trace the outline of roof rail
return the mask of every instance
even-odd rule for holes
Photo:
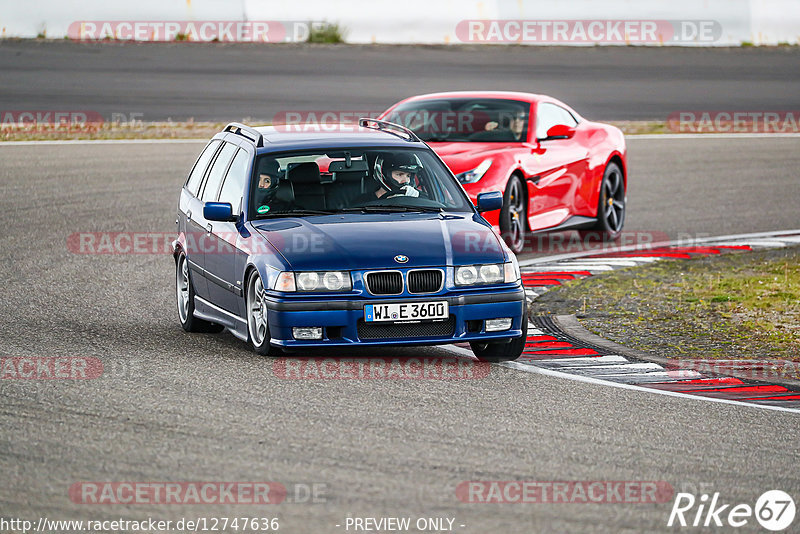
[[[231,122],[223,130],[223,132],[230,132],[244,137],[250,140],[258,147],[263,147],[264,145],[263,135],[255,129],[246,125],[235,122]]]
[[[361,127],[374,129],[386,132],[397,136],[411,142],[421,142],[421,139],[410,129],[395,123],[372,118],[360,118],[357,124]]]

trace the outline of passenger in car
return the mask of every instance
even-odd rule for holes
[[[278,162],[274,160],[262,160],[258,172],[258,179],[254,202],[258,213],[262,214],[272,211],[276,211],[280,212],[292,209],[292,203],[280,197],[277,193],[281,187],[280,180],[280,171]],[[291,184],[286,184],[287,188],[291,188]]]

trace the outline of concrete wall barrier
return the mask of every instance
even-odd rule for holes
[[[177,34],[189,40],[240,40],[282,42],[297,42],[307,39],[310,24],[327,22],[340,24],[348,43],[415,44],[442,44],[477,43],[592,46],[596,45],[707,46],[737,46],[744,42],[757,45],[800,44],[800,3],[796,0],[659,0],[644,3],[636,0],[573,0],[569,2],[534,0],[371,0],[306,0],[302,2],[286,2],[275,0],[245,0],[233,3],[220,0],[138,0],[134,2],[110,2],[106,0],[84,0],[76,5],[60,0],[39,0],[35,2],[0,0],[0,37],[101,38],[107,35],[134,40],[173,40]],[[165,29],[164,22],[174,23]]]

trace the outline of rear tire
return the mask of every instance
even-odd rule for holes
[[[517,175],[513,175],[509,178],[503,198],[503,206],[501,210],[499,219],[501,234],[509,248],[515,253],[520,253],[524,249],[525,243],[527,212],[526,200],[522,182]]]
[[[224,326],[201,319],[194,316],[195,307],[194,302],[195,294],[188,265],[188,261],[184,253],[180,252],[176,261],[176,295],[178,314],[181,325],[184,330],[188,332],[199,333],[218,333],[224,330]]]
[[[495,363],[507,361],[512,361],[518,359],[524,349],[527,338],[528,323],[527,306],[526,301],[522,318],[522,335],[518,338],[513,338],[508,342],[498,342],[488,343],[470,342],[470,346],[475,356],[481,361]]]
[[[578,231],[582,238],[598,236],[605,242],[615,241],[620,237],[624,225],[626,208],[626,197],[624,176],[619,166],[611,161],[607,166],[601,183],[597,214],[597,222],[592,228]]]

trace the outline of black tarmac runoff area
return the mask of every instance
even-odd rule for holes
[[[427,92],[458,90],[511,90],[547,94],[562,99],[589,120],[666,120],[671,113],[682,111],[796,111],[800,92],[800,47],[757,48],[597,47],[461,46],[260,45],[199,43],[131,43],[0,40],[0,111],[48,110],[91,111],[110,119],[113,114],[145,121],[179,120],[226,121],[248,118],[270,122],[278,113],[298,110],[380,112],[400,99]]]
[[[187,334],[179,326],[174,293],[174,264],[169,254],[79,254],[69,244],[71,235],[84,232],[172,233],[179,189],[203,142],[0,146],[0,355],[3,359],[51,357],[95,358],[104,366],[100,378],[79,380],[0,379],[0,505],[4,517],[95,520],[248,517],[279,518],[281,533],[344,532],[347,517],[450,518],[456,532],[675,532],[667,526],[673,499],[653,503],[539,504],[480,504],[463,502],[456,490],[466,481],[652,481],[697,496],[719,492],[720,503],[753,505],[763,492],[778,488],[796,497],[800,491],[799,415],[609,387],[491,365],[489,372],[458,380],[288,380],[275,371],[274,360],[258,356],[230,334]],[[268,48],[100,46],[3,42],[0,63],[4,76],[2,105],[43,106],[45,94],[63,94],[68,106],[122,105],[162,115],[167,109],[206,110],[210,118],[243,112],[261,91],[268,110],[281,92],[295,95],[294,105],[315,104],[327,86],[306,75],[313,65],[328,65],[339,94],[363,92],[369,105],[389,103],[415,83],[442,88],[449,68],[466,76],[468,61],[479,76],[470,85],[489,85],[489,72],[512,73],[501,61],[519,56],[513,87],[544,86],[521,58],[548,57],[566,73],[582,70],[567,60],[573,51],[412,49],[384,65],[388,52],[381,48]],[[800,227],[797,205],[800,139],[630,139],[629,230],[716,235]],[[69,489],[82,482],[192,482],[277,481],[290,491],[286,502],[272,505],[220,504],[85,504]],[[637,98],[660,103],[643,114],[657,115],[675,107],[708,105],[698,88],[693,103],[662,99],[668,92],[659,82],[691,86],[680,56],[730,73],[739,56],[752,57],[760,70],[793,56],[791,52],[658,50],[674,67],[643,66],[642,50],[587,51],[600,59],[621,54],[653,74],[657,95],[639,86]],[[766,83],[742,66],[740,75],[752,77],[753,94],[772,88],[775,106],[783,106],[797,86],[781,68]],[[455,356],[445,348],[325,352],[346,357]],[[435,78],[400,77],[406,88],[395,87],[389,73],[397,66],[415,66],[414,55],[440,66]],[[119,55],[135,56],[158,83],[151,86],[134,70],[115,76]],[[604,71],[601,60],[592,70],[605,76],[595,87],[610,93],[628,83]],[[50,87],[28,85],[39,70],[54,67]],[[374,83],[358,73],[358,63],[377,73]],[[560,95],[571,90],[566,83],[545,88]],[[174,90],[166,103],[163,83]],[[222,95],[240,91],[229,104]],[[641,108],[629,101],[631,115]]]

